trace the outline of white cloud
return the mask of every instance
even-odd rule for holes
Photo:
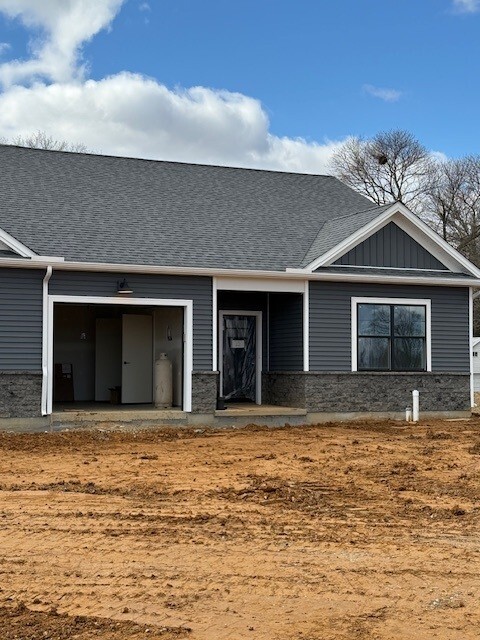
[[[268,117],[259,101],[241,94],[196,87],[186,90],[171,90],[154,80],[136,74],[122,73],[97,81],[44,84],[36,84],[30,87],[15,86],[0,96],[0,111],[2,115],[0,135],[10,139],[18,135],[27,135],[33,131],[43,130],[57,138],[84,144],[92,150],[103,153],[192,162],[223,164],[311,172],[325,172],[336,143],[319,144],[301,139],[281,138],[270,134]]]
[[[18,19],[37,36],[30,44],[33,54],[32,58],[26,61],[16,60],[0,65],[0,81],[5,87],[20,82],[29,82],[33,79],[45,79],[60,82],[68,81],[73,77],[81,77],[84,69],[77,64],[80,47],[102,29],[108,27],[125,0],[98,0],[94,2],[90,0],[0,0],[0,11],[10,18]]]
[[[139,6],[139,10],[143,12],[149,12],[151,11],[151,7],[148,2],[141,2]]]
[[[396,102],[402,97],[402,92],[394,89],[388,88],[380,88],[366,83],[363,87],[363,91],[374,97],[378,98],[386,102]]]
[[[475,13],[480,11],[480,0],[453,0],[453,5],[455,10],[461,13]]]
[[[9,43],[5,42],[0,42],[0,55],[2,55],[8,51],[9,49],[10,51],[11,46]]]
[[[42,31],[44,37],[34,45],[31,59],[24,61],[11,61],[0,65],[0,78],[4,83],[4,91],[0,95],[0,136],[9,139],[42,130],[55,138],[84,144],[95,152],[128,156],[318,173],[326,173],[331,156],[338,142],[316,143],[299,138],[277,137],[270,132],[268,115],[258,100],[242,94],[202,87],[170,89],[156,80],[141,75],[124,72],[99,80],[84,79],[84,70],[80,65],[81,46],[100,30],[109,27],[124,0],[41,0],[0,0],[0,10],[9,16],[18,18],[29,28]]]

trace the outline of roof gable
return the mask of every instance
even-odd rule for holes
[[[437,270],[449,270],[445,265],[408,234],[392,221],[388,224],[333,262],[333,265],[366,266],[371,267],[384,267],[410,269]]]
[[[335,246],[313,260],[301,270],[311,273],[322,267],[342,268],[337,266],[333,267],[335,262],[392,221],[451,272],[468,274],[476,278],[480,278],[480,269],[442,238],[417,216],[410,211],[401,203],[394,203],[376,210],[376,216],[371,220],[346,237]]]

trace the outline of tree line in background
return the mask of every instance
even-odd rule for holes
[[[457,159],[448,159],[431,153],[409,132],[401,130],[377,133],[372,139],[350,138],[337,150],[332,159],[332,170],[338,178],[379,205],[400,201],[436,230],[440,235],[479,267],[480,265],[480,156],[468,156]]]

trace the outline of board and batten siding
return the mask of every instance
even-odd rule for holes
[[[270,354],[269,371],[303,371],[303,295],[294,293],[271,293],[270,298],[269,316],[270,322],[269,332],[270,336]]]
[[[309,317],[310,339],[310,371],[351,371],[351,297],[408,298],[431,299],[431,311],[432,371],[455,372],[469,373],[469,289],[464,288],[432,286],[384,285],[317,282],[310,282],[310,312]]]
[[[447,267],[405,232],[394,223],[391,222],[337,260],[334,265],[364,266],[441,270],[447,270]]]
[[[53,295],[60,295],[113,297],[117,295],[117,283],[126,277],[135,298],[182,299],[193,300],[193,323],[194,327],[193,346],[193,367],[195,371],[212,371],[212,281],[211,277],[195,276],[178,276],[141,274],[59,271],[53,274],[49,284],[49,293]]]
[[[17,371],[42,372],[42,315],[43,295],[42,282],[45,275],[45,270],[13,269],[2,268],[0,272],[0,371]]]

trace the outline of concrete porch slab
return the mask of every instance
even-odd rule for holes
[[[85,405],[71,404],[60,405],[55,407],[51,417],[52,424],[62,424],[66,426],[69,424],[94,422],[98,423],[119,421],[123,423],[134,422],[154,422],[161,424],[167,421],[183,422],[187,419],[187,414],[179,408],[160,409],[156,408],[151,405],[118,405],[86,403]]]
[[[219,410],[215,411],[215,417],[256,417],[285,416],[306,416],[307,412],[305,409],[292,407],[287,407],[275,405],[266,405],[244,404],[238,403],[240,404],[229,404],[225,410]]]

